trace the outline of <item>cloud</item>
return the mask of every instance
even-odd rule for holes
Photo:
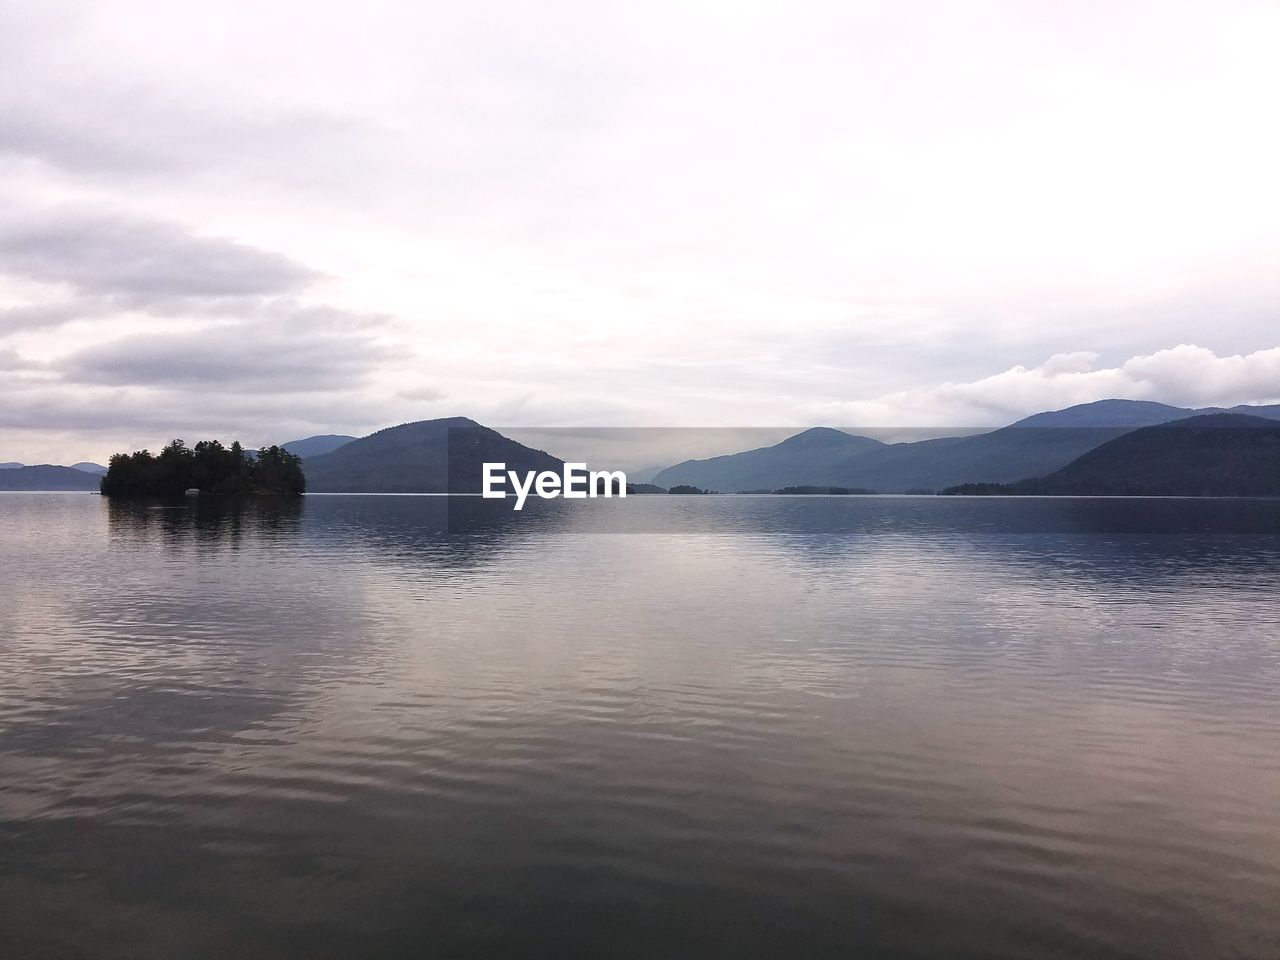
[[[362,384],[380,364],[395,359],[400,353],[370,335],[323,331],[312,327],[304,332],[290,325],[232,324],[173,334],[131,335],[76,351],[55,364],[66,381],[99,385],[178,386],[201,391],[244,389],[257,393],[302,393],[354,388]]]
[[[55,327],[72,321],[100,316],[108,309],[105,301],[74,300],[63,302],[39,303],[0,308],[0,335],[22,330],[31,330]]]
[[[950,382],[931,387],[887,393],[875,399],[826,405],[821,411],[829,422],[867,426],[981,426],[1002,424],[1029,414],[1109,398],[1148,400],[1190,407],[1280,402],[1280,346],[1243,355],[1218,356],[1211,349],[1184,344],[1150,354],[1133,357],[1116,367],[1098,367],[1098,354],[1085,351],[1057,354],[1036,367],[1015,366],[1000,373],[971,382]]]
[[[269,435],[295,436],[304,406],[322,433],[455,412],[501,424],[798,425],[852,421],[995,424],[1038,408],[1142,389],[1176,395],[1178,376],[1223,393],[1192,357],[1189,371],[1105,373],[1172,343],[1200,344],[1223,357],[1273,348],[1280,251],[1280,138],[1265,117],[1280,76],[1280,14],[1268,3],[1090,5],[999,2],[988,17],[934,3],[595,4],[582,0],[433,7],[369,0],[358,17],[329,4],[207,5],[193,31],[189,11],[161,0],[0,5],[0,343],[49,366],[5,376],[42,387],[52,409],[27,396],[21,420],[7,382],[0,414],[21,433],[9,455],[28,460],[55,408],[65,423],[99,423],[68,440],[67,459],[99,457],[112,422],[169,422],[158,434],[206,423],[261,424]]]
[[[444,399],[448,394],[444,391],[429,385],[422,385],[398,391],[397,396],[412,403],[434,403]]]
[[[0,228],[0,271],[39,282],[64,285],[83,295],[113,296],[145,301],[154,298],[213,298],[258,296],[295,292],[316,278],[316,273],[278,253],[268,252],[237,241],[197,235],[176,224],[111,212],[61,208]]]
[[[363,434],[396,420],[396,409],[359,390],[335,390],[329,393],[275,394],[199,391],[182,388],[99,387],[42,380],[0,383],[5,402],[0,405],[0,460],[63,463],[74,462],[82,451],[86,459],[102,461],[116,451],[157,448],[172,437],[238,439],[252,447],[323,433]]]
[[[22,356],[16,349],[0,347],[0,373],[7,373],[21,371],[37,370],[42,369],[45,365]]]

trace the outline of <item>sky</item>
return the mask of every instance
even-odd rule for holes
[[[320,433],[363,433],[398,422],[464,414],[494,427],[997,426],[1029,413],[1114,396],[1198,406],[1280,401],[1280,131],[1273,118],[1280,81],[1280,5],[1273,2],[913,2],[476,2],[0,2],[0,461],[69,463],[182,438],[237,438],[252,446]]]

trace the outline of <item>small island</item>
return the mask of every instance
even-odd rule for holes
[[[180,496],[189,492],[220,496],[282,495],[295,496],[303,494],[306,487],[301,458],[278,446],[263,447],[253,453],[244,450],[238,440],[227,447],[217,440],[202,440],[189,449],[181,439],[174,439],[156,456],[145,449],[131,454],[117,453],[110,458],[108,468],[100,483],[100,493],[105,496],[139,496],[162,497]]]

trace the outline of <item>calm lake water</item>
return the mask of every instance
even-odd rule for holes
[[[0,956],[17,958],[822,957],[897,958],[1280,958],[1280,502],[857,498],[652,497],[532,505],[520,516],[489,500],[335,496],[233,509],[195,500],[166,510],[83,495],[0,494]]]

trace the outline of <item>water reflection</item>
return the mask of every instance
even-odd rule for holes
[[[214,546],[227,544],[234,545],[251,536],[273,537],[295,535],[301,527],[305,509],[305,499],[297,497],[266,497],[232,498],[202,496],[170,499],[104,497],[110,531],[113,537],[122,540],[158,540],[171,543],[199,543]]]
[[[502,501],[447,501],[431,498],[308,497],[291,513],[261,501],[230,512],[214,502],[119,509],[95,496],[0,501],[0,903],[0,956],[310,957],[777,955],[988,958],[1253,956],[1280,936],[1280,744],[1277,537],[1230,531],[1266,528],[1272,507],[1156,505],[1146,521],[1087,503],[864,499],[657,498],[541,504],[516,516]]]

